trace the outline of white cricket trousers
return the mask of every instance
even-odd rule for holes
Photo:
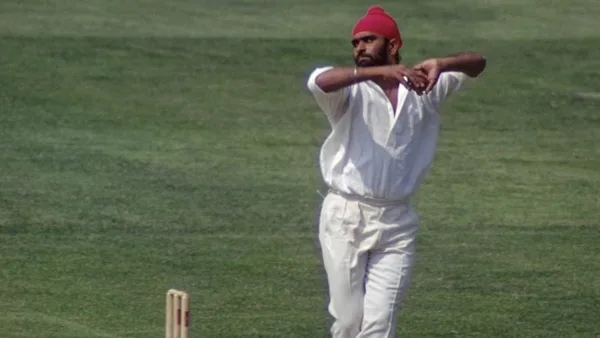
[[[397,315],[410,282],[415,250],[415,238],[418,226],[418,216],[407,203],[382,203],[330,192],[325,197],[321,210],[319,226],[319,235],[324,265],[327,276],[330,299],[328,309],[334,320],[330,331],[333,338],[382,338],[395,337]]]

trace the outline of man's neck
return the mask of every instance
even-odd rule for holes
[[[378,79],[374,82],[377,84],[386,92],[397,89],[400,83],[398,80],[391,78],[387,78],[389,79]],[[388,60],[386,64],[382,65],[383,66],[389,66],[396,65],[396,62],[392,60]]]
[[[384,79],[380,80],[375,80],[374,82],[386,92],[392,90],[394,90],[398,88],[400,81],[393,79],[382,80]]]

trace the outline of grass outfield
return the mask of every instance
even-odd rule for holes
[[[350,62],[348,31],[368,5],[358,0],[317,1],[155,0],[101,1],[11,0],[0,2],[0,304],[0,337],[159,337],[163,335],[165,291],[172,287],[188,290],[192,297],[192,337],[325,337],[328,332],[325,285],[314,232],[320,180],[315,161],[320,144],[328,132],[328,124],[305,88],[306,75],[317,65]],[[404,59],[409,65],[425,58],[473,48],[488,56],[488,69],[477,85],[447,102],[437,159],[415,202],[422,220],[415,275],[397,331],[401,337],[596,337],[600,335],[599,229],[600,199],[600,73],[600,6],[596,0],[557,0],[541,8],[534,0],[452,1],[423,1],[378,1],[397,17],[405,38]]]

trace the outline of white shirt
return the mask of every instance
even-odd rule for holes
[[[381,88],[372,81],[366,81],[346,87],[334,92],[326,93],[314,83],[317,76],[332,67],[322,67],[314,70],[308,79],[307,87],[312,92],[317,103],[324,112],[332,127],[331,133],[325,141],[320,152],[320,166],[324,181],[331,187],[345,193],[380,199],[407,200],[417,190],[432,162],[436,151],[440,124],[439,112],[441,105],[446,98],[460,89],[472,78],[460,72],[443,72],[431,92],[420,96],[413,91],[408,91],[403,85],[399,84],[397,109],[395,115],[389,100]]]

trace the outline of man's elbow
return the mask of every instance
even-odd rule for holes
[[[330,93],[334,91],[335,91],[335,87],[331,85],[331,81],[328,81],[327,76],[328,75],[326,72],[320,74],[315,78],[314,83],[320,90],[326,93]]]
[[[328,86],[326,79],[326,76],[324,76],[326,72],[321,72],[323,73],[315,74],[311,75],[308,81],[307,82],[307,86],[310,91],[314,93],[321,92],[329,93],[331,90]]]
[[[470,77],[478,77],[485,69],[487,65],[487,59],[481,55],[477,54],[477,58],[476,58],[473,63],[471,68],[470,66],[467,73]]]

